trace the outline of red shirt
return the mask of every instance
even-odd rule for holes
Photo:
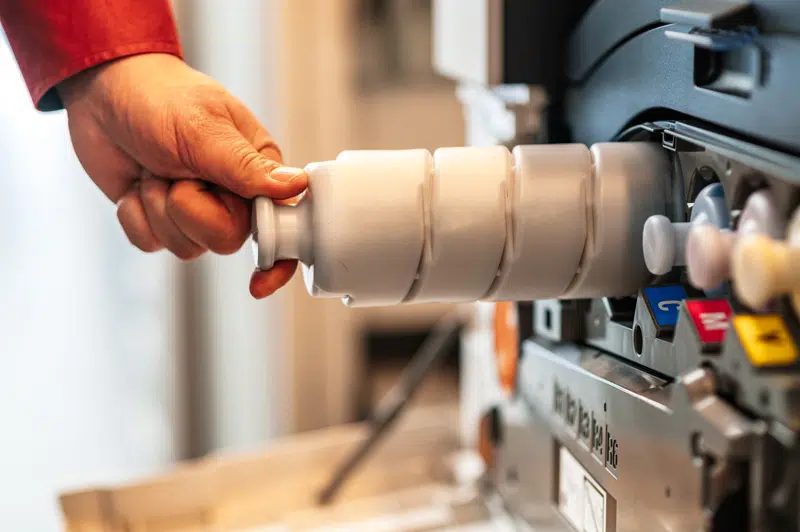
[[[83,70],[114,59],[137,54],[159,52],[183,56],[174,19],[168,0],[0,0],[0,20],[36,107],[42,111],[60,110],[63,106],[54,87],[62,81]]]

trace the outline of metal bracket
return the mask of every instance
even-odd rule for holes
[[[731,29],[743,26],[751,26],[756,24],[756,14],[750,2],[738,2],[727,0],[687,0],[660,9],[660,21],[667,24],[681,24],[707,30],[722,30]]]

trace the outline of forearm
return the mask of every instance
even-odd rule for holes
[[[38,109],[45,111],[61,109],[63,105],[55,88],[62,81],[84,70],[111,60],[136,54],[157,52],[182,55],[173,16],[167,0],[0,0],[0,19],[34,103]]]

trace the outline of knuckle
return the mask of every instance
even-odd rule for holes
[[[142,233],[143,232],[131,227],[121,224],[124,232],[127,238],[131,244],[140,250],[147,253],[153,253],[162,249],[163,247],[160,242],[151,235]]]
[[[249,231],[244,231],[239,227],[227,216],[218,216],[214,221],[210,220],[206,229],[207,233],[206,241],[210,250],[217,254],[224,255],[229,255],[238,251],[242,246],[249,235]]]
[[[187,182],[179,182],[172,186],[166,198],[164,211],[167,217],[180,227],[183,220],[187,220],[191,223],[195,225],[202,221],[205,201],[202,192]]]
[[[246,175],[249,175],[254,172],[265,169],[265,160],[263,156],[245,144],[241,144],[234,148],[234,155],[242,172]]]
[[[158,240],[150,236],[135,232],[128,232],[127,235],[130,242],[139,249],[147,253],[153,253],[164,248]]]
[[[167,187],[166,183],[155,178],[142,180],[140,187],[140,196],[144,204],[154,205],[159,203],[163,203],[167,193],[166,189]]]
[[[261,153],[265,157],[278,165],[283,161],[283,154],[280,148],[274,140],[269,136],[261,145],[257,146],[257,151]]]
[[[129,202],[123,201],[117,209],[117,217],[118,221],[130,243],[139,249],[144,252],[151,253],[159,250],[163,247],[159,241],[155,238],[146,221],[139,219],[129,206]]]
[[[221,255],[230,255],[236,253],[243,245],[248,235],[228,235],[230,236],[221,238],[219,242],[216,243],[214,252]]]
[[[279,146],[273,141],[271,141],[269,148],[271,152],[273,152],[275,156],[275,160],[278,161],[282,161],[283,159],[283,153]]]
[[[235,158],[237,171],[236,175],[230,176],[230,187],[231,191],[246,197],[257,194],[259,184],[264,184],[266,175],[272,170],[272,163],[250,147],[246,145],[238,145],[234,147],[232,155]]]
[[[160,245],[156,243],[150,244],[141,244],[133,243],[133,245],[142,251],[146,253],[155,253],[163,249]]]
[[[251,233],[251,216],[248,203],[241,199],[227,195],[227,209],[223,210],[224,214],[223,221],[224,231],[220,233],[222,236],[218,253],[228,255],[237,252],[245,244]]]
[[[219,197],[215,197],[207,192],[201,192],[179,181],[171,189],[167,198],[166,209],[167,214],[186,235],[190,235],[193,240],[217,254],[228,255],[237,252],[249,236],[250,226],[249,211],[244,201],[238,198],[229,202],[233,208],[233,212],[229,211]]]
[[[181,210],[183,206],[188,204],[192,201],[193,190],[187,181],[178,181],[171,186],[166,198],[165,210],[168,212]]]
[[[203,254],[205,250],[196,246],[192,247],[184,246],[176,246],[170,250],[177,258],[183,261],[190,261],[194,260],[198,258]]]
[[[214,248],[213,251],[221,255],[229,255],[235,253],[243,246],[249,235],[249,228],[243,227],[230,217],[226,217],[219,225],[219,229],[213,243]]]

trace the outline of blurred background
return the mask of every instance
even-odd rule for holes
[[[251,301],[247,288],[252,262],[249,248],[229,258],[209,257],[184,265],[164,254],[144,255],[130,246],[116,222],[114,209],[84,174],[72,151],[64,113],[35,113],[5,40],[0,40],[0,174],[4,176],[0,207],[5,244],[0,260],[0,337],[3,368],[0,375],[0,530],[60,530],[57,493],[88,484],[118,482],[162,471],[178,460],[196,457],[215,450],[259,446],[279,436],[361,419],[387,390],[437,317],[448,309],[439,305],[370,310],[348,310],[336,301],[312,300],[298,281],[265,302]],[[431,66],[431,0],[239,0],[233,10],[225,0],[175,0],[174,5],[189,63],[219,80],[254,110],[279,142],[291,166],[331,158],[344,149],[434,148],[464,144],[464,122],[454,86],[435,75]],[[454,356],[425,386],[418,403],[457,403],[458,357]]]

